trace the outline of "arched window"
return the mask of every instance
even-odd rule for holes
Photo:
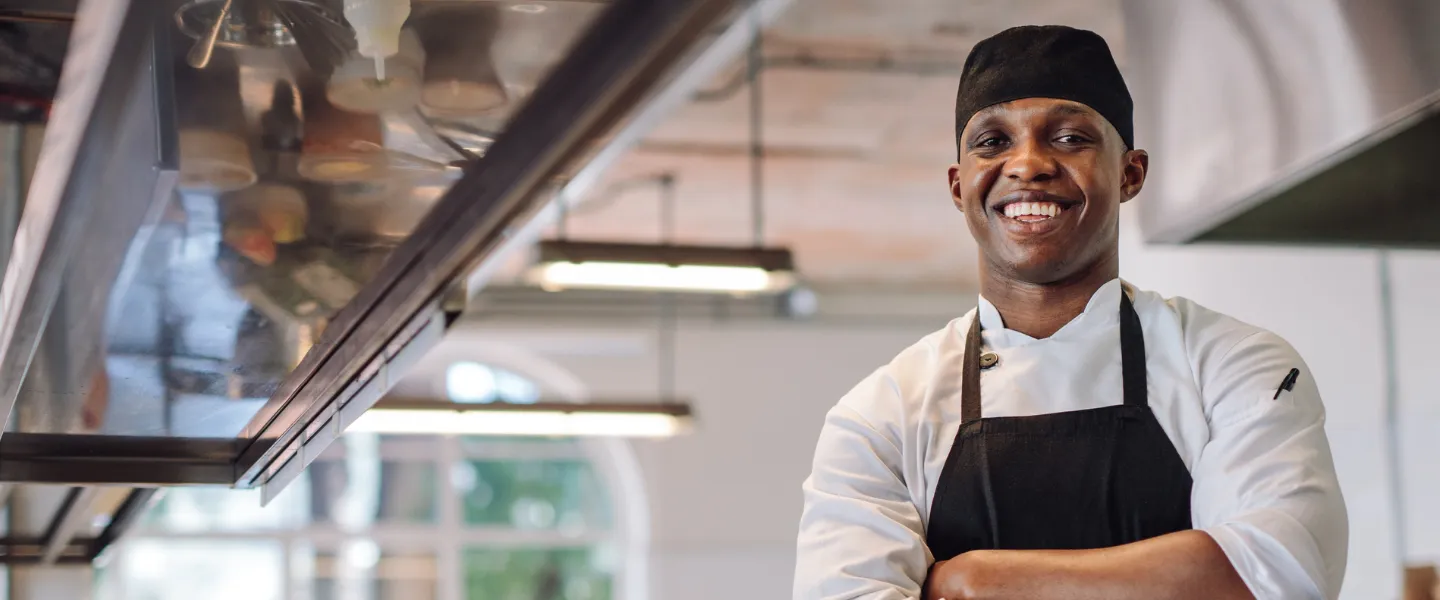
[[[557,439],[346,434],[313,463],[304,475],[263,509],[258,492],[208,488],[167,489],[136,528],[110,556],[97,583],[97,598],[119,600],[173,600],[201,597],[217,600],[469,600],[473,599],[576,600],[632,599],[643,596],[643,575],[627,563],[636,555],[616,507],[626,494],[615,483],[617,470],[606,442]],[[535,402],[541,387],[527,377],[488,365],[469,361],[452,363],[445,371],[445,389],[458,402]]]

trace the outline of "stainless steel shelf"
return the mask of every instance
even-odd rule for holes
[[[182,60],[192,41],[175,23],[180,0],[91,3],[90,47],[71,49],[54,118],[71,120],[52,125],[21,224],[22,236],[4,282],[5,327],[0,332],[0,407],[10,415],[8,432],[0,438],[0,481],[146,485],[221,484],[279,490],[443,336],[451,321],[441,302],[552,196],[555,186],[585,167],[627,117],[644,106],[725,25],[744,13],[737,0],[546,2],[542,12],[499,13],[501,4],[474,3],[475,18],[496,20],[490,45],[436,43],[420,30],[427,61],[448,65],[490,61],[503,89],[506,104],[466,115],[420,107],[371,115],[343,111],[326,75],[346,67],[310,64],[315,54],[296,47],[256,48],[237,43],[217,49],[210,65],[198,72]],[[416,1],[416,15],[454,4]],[[378,168],[364,178],[347,169]]]

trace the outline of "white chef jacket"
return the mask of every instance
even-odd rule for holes
[[[923,539],[937,482],[961,423],[961,376],[965,341],[971,317],[979,311],[984,347],[1000,356],[999,364],[982,372],[982,414],[986,417],[1028,416],[1117,405],[1123,402],[1118,322],[1122,283],[1118,278],[1099,288],[1082,313],[1049,338],[1037,339],[1005,328],[997,309],[982,297],[977,309],[911,346],[848,392],[826,416],[810,475],[803,485],[804,510],[800,525],[794,595],[797,600],[894,600],[919,598],[932,556]],[[1337,598],[1347,559],[1348,521],[1324,428],[1324,411],[1314,379],[1296,351],[1279,336],[1179,298],[1168,299],[1127,286],[1142,324],[1146,351],[1148,402],[1193,477],[1192,526],[1211,534],[1257,599]],[[1292,367],[1302,372],[1292,391],[1275,394]]]

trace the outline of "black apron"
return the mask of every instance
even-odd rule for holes
[[[1121,290],[1120,335],[1123,375],[1123,404],[1113,406],[1025,417],[981,417],[980,370],[997,364],[993,355],[985,355],[982,368],[980,317],[977,310],[967,338],[962,387],[962,424],[943,468],[932,503],[926,541],[937,562],[976,549],[1087,549],[1114,546],[1191,528],[1190,497],[1192,482],[1188,469],[1147,404],[1145,348],[1140,322],[1128,296]]]

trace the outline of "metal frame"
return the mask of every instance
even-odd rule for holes
[[[511,122],[476,169],[471,167],[395,252],[378,275],[333,320],[318,343],[244,431],[248,444],[238,459],[236,486],[263,485],[276,466],[296,451],[302,431],[328,407],[345,400],[384,368],[407,328],[423,326],[414,319],[488,253],[492,251],[544,200],[538,192],[642,100],[648,90],[681,58],[690,42],[736,6],[734,0],[619,0],[602,13]]]
[[[0,0],[0,21],[40,22],[51,23],[73,23],[80,0]]]
[[[423,355],[453,321],[440,308],[444,295],[507,240],[549,197],[539,192],[580,159],[596,156],[594,142],[615,131],[687,55],[691,45],[739,4],[739,0],[617,0],[597,18],[487,153],[443,198],[359,295],[335,316],[323,337],[236,440],[11,433],[0,436],[0,481],[74,484],[40,539],[0,538],[0,564],[78,564],[91,562],[131,528],[157,491],[150,487],[132,489],[98,537],[80,537],[100,484],[265,486],[264,496],[275,494],[388,388],[391,371],[402,371]],[[22,221],[16,255],[0,289],[0,409],[8,420],[60,290],[61,281],[99,195],[95,176],[113,157],[93,150],[110,146],[120,133],[113,125],[126,108],[125,103],[100,101],[143,80],[146,68],[168,62],[169,46],[153,38],[150,52],[121,54],[119,41],[163,37],[142,35],[161,18],[152,3],[111,0],[90,4],[76,34],[88,42],[73,49],[64,78],[66,101],[53,118],[69,125],[47,132],[44,165]],[[157,194],[168,195],[178,160],[169,112],[174,100],[169,79],[154,77],[160,155],[153,161]],[[0,12],[14,3],[0,1]]]
[[[133,528],[142,513],[147,509],[157,493],[157,488],[135,488],[111,516],[109,524],[105,527],[97,537],[89,541],[90,547],[90,556],[92,560],[100,556],[126,533]]]
[[[99,492],[98,488],[88,487],[72,487],[58,508],[43,536],[43,550],[40,562],[47,565],[54,564],[61,555],[67,550],[89,514]]]
[[[121,436],[81,436],[62,434],[33,434],[12,432],[0,438],[0,481],[70,484],[201,485],[228,485],[233,483],[234,467],[233,460],[241,444],[240,440],[221,439]]]
[[[645,568],[646,555],[630,556],[629,549],[641,546],[626,527],[623,507],[640,500],[627,494],[645,491],[620,482],[610,467],[610,456],[596,440],[573,440],[563,443],[538,444],[497,439],[471,440],[453,436],[395,439],[381,445],[373,457],[384,463],[427,464],[436,469],[434,522],[380,521],[358,528],[331,523],[312,522],[303,526],[275,528],[273,522],[251,529],[169,531],[163,524],[148,524],[133,528],[121,544],[201,540],[225,543],[274,542],[286,558],[287,582],[298,587],[284,587],[281,598],[303,597],[303,570],[296,570],[297,551],[316,549],[335,551],[353,542],[375,543],[383,553],[412,551],[436,558],[437,600],[458,600],[465,597],[464,549],[471,547],[549,549],[604,545],[616,550],[625,562],[613,572],[614,599],[645,598],[645,582],[631,579]],[[609,498],[609,525],[588,523],[579,531],[519,529],[508,525],[467,524],[464,515],[465,493],[448,474],[453,466],[470,461],[584,461],[594,466],[594,475]],[[118,552],[108,567],[117,575],[110,579],[122,596],[138,582],[126,579],[127,561],[140,560],[130,553]],[[324,460],[342,464],[354,459],[343,444],[335,452],[327,453]],[[303,502],[303,498],[290,497],[289,502]],[[379,488],[359,488],[374,492]]]
[[[445,293],[506,240],[549,197],[539,192],[595,149],[594,144],[626,119],[675,68],[692,44],[741,3],[735,0],[618,0],[601,13],[486,154],[444,197],[355,299],[334,317],[322,338],[236,440],[215,440],[9,433],[0,437],[0,481],[79,484],[126,483],[145,485],[215,484],[278,489],[388,389],[391,371],[401,371],[437,341],[450,321],[439,308]],[[124,103],[96,101],[136,82],[148,64],[170,50],[156,42],[152,52],[123,55],[113,46],[93,45],[112,33],[117,41],[138,39],[158,17],[149,3],[105,2],[90,27],[91,46],[67,63],[69,103],[57,118],[81,125],[47,134],[47,189],[28,205],[15,269],[6,270],[3,294],[6,321],[0,357],[0,408],[8,417],[58,293],[61,279],[97,196],[94,174],[113,157],[92,150],[109,145],[117,134],[112,126]],[[174,146],[162,142],[155,162],[158,184],[173,183]],[[48,539],[43,556],[65,561],[69,543]],[[168,81],[156,78],[158,110],[170,105]],[[160,119],[161,139],[174,136],[173,122]],[[283,467],[288,477],[274,479]]]
[[[46,564],[42,561],[45,545],[44,540],[32,538],[4,537],[0,539],[0,564],[9,565],[35,565]],[[48,564],[55,565],[65,565],[88,564],[92,561],[85,540],[76,540],[63,548],[63,552]]]
[[[153,488],[136,488],[129,491],[126,497],[110,516],[110,521],[97,537],[79,537],[75,535],[92,516],[90,511],[100,492],[100,487],[77,487],[69,489],[50,520],[43,535],[38,538],[0,537],[0,564],[13,565],[43,565],[88,564],[96,559],[133,527],[141,513],[146,509],[157,490]]]

